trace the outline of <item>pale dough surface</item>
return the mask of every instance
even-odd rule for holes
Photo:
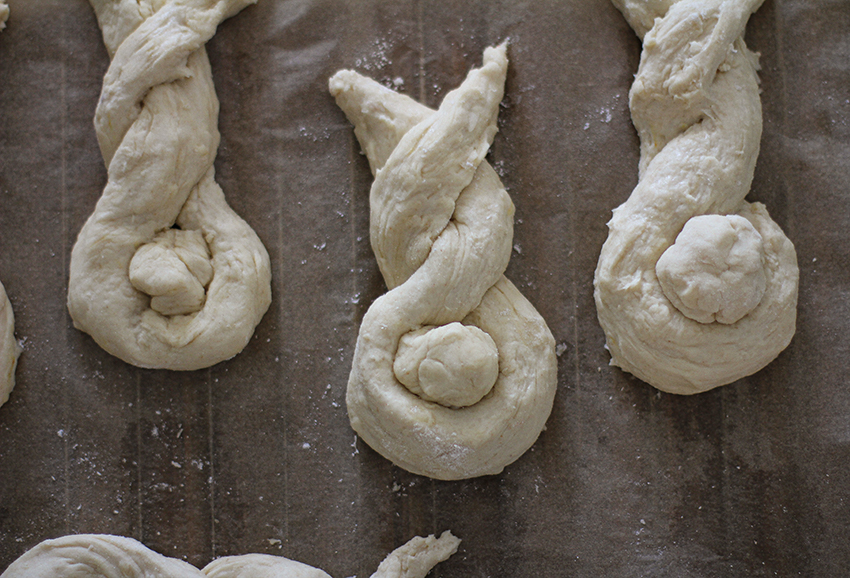
[[[0,407],[6,402],[15,384],[15,370],[21,349],[14,335],[14,315],[4,287],[0,283]]]
[[[283,557],[261,554],[251,554],[219,558],[201,569],[175,558],[166,557],[153,551],[134,539],[110,535],[84,534],[67,536],[42,542],[21,556],[3,572],[0,578],[331,578],[325,571]],[[394,551],[382,562],[373,578],[423,578],[438,563],[447,559],[457,551],[460,541],[447,530],[439,537],[416,537]]]
[[[599,320],[605,332],[613,363],[663,391],[692,395],[736,380],[763,368],[787,346],[795,331],[798,272],[794,247],[761,203],[745,202],[754,173],[762,127],[756,56],[746,48],[742,37],[749,15],[758,8],[762,0],[613,0],[643,41],[641,63],[629,96],[632,118],[641,140],[640,180],[627,202],[615,209],[595,274],[595,296]]]
[[[204,46],[220,22],[257,0],[91,0],[111,59],[96,112],[95,125],[101,150],[108,169],[108,181],[95,210],[81,231],[72,253],[67,305],[76,327],[90,334],[106,351],[140,367],[192,370],[207,367],[237,354],[244,348],[271,301],[269,256],[256,234],[229,206],[215,181],[213,164],[219,142],[217,99]]]
[[[348,385],[347,404],[352,427],[373,449],[408,471],[440,479],[459,479],[497,473],[524,453],[537,439],[551,411],[558,378],[553,336],[539,314],[503,274],[511,254],[514,206],[495,172],[484,159],[494,135],[507,67],[506,46],[486,49],[482,67],[471,72],[461,86],[447,95],[437,112],[352,71],[341,71],[330,79],[330,90],[352,124],[375,177],[370,195],[372,247],[389,291],[373,303],[362,321]]]
[[[14,336],[14,315],[4,287],[0,283],[0,407],[7,401],[15,383],[14,377],[20,348]],[[4,0],[0,0],[0,30],[5,29],[5,23],[9,16],[9,9]]]

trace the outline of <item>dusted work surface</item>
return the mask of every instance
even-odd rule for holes
[[[433,576],[622,576],[837,575],[850,565],[850,474],[850,407],[848,334],[850,175],[850,5],[844,0],[768,0],[749,22],[748,47],[761,53],[764,131],[750,200],[762,201],[796,246],[801,273],[797,333],[786,352],[759,374],[691,398],[663,394],[610,366],[594,305],[592,279],[611,210],[626,199],[637,180],[638,142],[628,114],[628,93],[641,45],[619,12],[605,0],[511,2],[301,1],[263,0],[223,24],[208,46],[221,112],[217,178],[234,210],[256,230],[273,260],[273,303],[244,352],[207,370],[185,373],[136,369],[110,356],[72,325],[65,306],[69,256],[75,237],[100,196],[106,176],[91,123],[108,59],[92,10],[84,0],[10,0],[11,17],[0,41],[0,275],[15,309],[17,336],[24,341],[15,390],[0,411],[0,569],[45,538],[74,533],[114,533],[136,538],[157,551],[201,566],[217,556],[258,552],[278,554],[322,568],[335,577],[370,575],[385,554],[411,537],[450,529],[463,540],[459,552],[434,570]],[[353,68],[434,107],[479,62],[484,48],[510,38],[508,76],[497,136],[489,156],[517,206],[513,252],[507,274],[546,319],[558,343],[559,387],[548,426],[532,449],[499,475],[458,482],[436,482],[395,468],[355,437],[345,412],[345,388],[360,320],[371,302],[385,290],[368,244],[369,169],[347,121],[327,91],[327,78],[341,68]]]

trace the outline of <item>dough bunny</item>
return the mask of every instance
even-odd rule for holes
[[[459,479],[497,473],[524,453],[537,439],[551,411],[557,382],[553,336],[537,311],[503,275],[511,253],[514,206],[494,170],[483,160],[497,130],[496,121],[508,63],[504,45],[485,50],[483,66],[471,72],[461,86],[447,95],[437,112],[352,71],[340,71],[330,79],[330,90],[352,124],[375,177],[370,193],[372,246],[389,291],[373,303],[362,321],[348,384],[347,405],[353,429],[373,448],[405,470],[439,479]]]
[[[761,203],[744,201],[753,178],[762,129],[756,56],[745,47],[743,35],[748,17],[760,6],[762,0],[613,0],[644,43],[640,66],[630,93],[630,109],[641,143],[639,182],[628,200],[614,211],[595,274],[595,296],[599,320],[605,332],[613,364],[667,393],[694,394],[727,384],[762,369],[788,345],[795,331],[798,272],[794,247]]]
[[[125,361],[141,367],[192,370],[207,367],[236,355],[244,348],[271,301],[269,256],[254,230],[231,210],[214,178],[213,164],[219,142],[217,123],[219,107],[204,46],[220,22],[257,0],[92,0],[111,60],[94,119],[101,151],[108,169],[108,181],[95,210],[82,229],[72,252],[67,305],[76,327],[90,334],[102,348]]]

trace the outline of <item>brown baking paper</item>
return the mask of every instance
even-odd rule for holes
[[[626,199],[637,179],[638,142],[629,118],[628,94],[641,46],[621,14],[606,0],[469,1],[383,0],[262,0],[223,24],[208,45],[221,111],[217,177],[232,207],[255,228],[273,259],[273,303],[242,354],[206,370],[184,373],[138,369],[113,358],[73,327],[65,307],[70,249],[107,179],[91,123],[108,60],[92,10],[84,0],[10,0],[11,19],[0,37],[0,275],[15,309],[18,336],[24,345],[11,400],[0,409],[0,570],[43,539],[82,532],[122,534],[200,566],[221,555],[264,551],[321,567],[335,577],[368,576],[388,552],[413,536],[451,530],[463,540],[459,553],[436,568],[432,576],[835,576],[850,567],[847,521],[850,517],[850,350],[850,244],[850,4],[844,0],[768,0],[750,20],[746,42],[761,54],[765,133],[750,200],[761,200],[796,245],[801,274],[797,333],[788,349],[765,370],[733,384],[691,398],[664,394],[610,366],[592,296],[592,277],[611,211]],[[340,68],[353,68],[435,107],[481,59],[484,47],[509,39],[510,68],[495,142],[489,156],[516,204],[515,246],[507,275],[547,319],[559,348],[559,389],[548,426],[532,449],[500,475],[458,482],[437,482],[399,470],[356,438],[346,415],[345,388],[360,320],[371,302],[385,290],[368,243],[368,166],[350,126],[327,92],[327,78]]]

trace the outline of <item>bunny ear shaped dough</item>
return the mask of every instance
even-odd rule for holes
[[[757,9],[762,0],[613,0],[643,41],[640,67],[630,94],[630,109],[641,141],[640,180],[628,200],[614,211],[595,274],[595,296],[599,320],[605,332],[613,364],[666,392],[692,395],[736,380],[762,369],[788,345],[795,331],[798,273],[794,246],[761,204],[744,201],[752,182],[762,128],[756,57],[744,44],[743,33],[750,14]]]
[[[354,430],[373,448],[405,470],[439,479],[460,479],[500,472],[533,445],[551,412],[557,379],[553,337],[540,315],[503,274],[511,253],[513,206],[495,171],[483,159],[496,132],[496,119],[507,67],[506,49],[504,45],[485,50],[483,67],[471,72],[461,86],[447,95],[436,112],[351,71],[341,71],[330,79],[330,90],[353,125],[376,179],[370,193],[372,246],[389,292],[374,302],[362,321],[347,390],[348,413]]]
[[[382,562],[371,578],[424,578],[436,564],[446,560],[457,551],[460,540],[446,530],[438,539],[432,535],[425,537],[415,537],[389,554]],[[203,574],[210,578],[331,578],[328,574],[319,569],[281,557],[262,554],[247,554],[220,558],[203,567]]]
[[[427,537],[414,537],[405,544],[392,552],[385,558],[371,578],[424,578],[436,564],[446,560],[456,552],[461,541],[447,530],[438,539],[431,535]]]
[[[135,2],[92,0],[112,62],[106,74],[95,118],[98,141],[108,169],[108,182],[95,209],[81,231],[72,252],[67,305],[76,327],[90,334],[103,349],[139,367],[191,370],[207,367],[236,355],[244,348],[271,301],[269,256],[256,234],[229,206],[215,181],[213,164],[219,142],[217,99],[204,46],[220,22],[256,0],[142,0]]]

